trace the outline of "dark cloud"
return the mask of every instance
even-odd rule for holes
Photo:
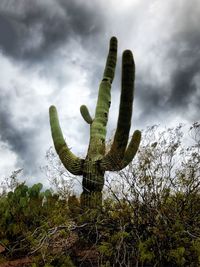
[[[57,102],[64,103],[62,91],[66,90],[66,102],[68,106],[68,90],[73,89],[74,81],[86,78],[85,86],[89,89],[88,103],[81,103],[88,105],[94,115],[99,84],[101,80],[107,56],[110,34],[118,32],[119,49],[116,73],[112,88],[112,104],[111,109],[117,110],[114,115],[109,117],[111,130],[115,129],[118,112],[118,105],[119,99],[115,96],[119,94],[121,79],[121,50],[125,48],[136,50],[135,59],[144,54],[144,61],[136,62],[136,84],[133,123],[137,120],[140,128],[160,122],[166,124],[171,117],[176,116],[193,121],[199,119],[200,109],[200,77],[200,61],[199,0],[183,1],[182,5],[171,1],[164,3],[159,2],[160,8],[154,5],[154,11],[160,14],[148,13],[151,3],[146,7],[146,1],[138,1],[138,9],[128,8],[126,12],[117,7],[115,3],[109,3],[104,7],[97,4],[102,1],[59,0],[1,0],[0,5],[0,50],[11,65],[21,70],[13,74],[9,67],[5,75],[12,85],[8,86],[1,81],[0,88],[0,137],[3,142],[7,143],[10,149],[16,153],[18,160],[19,167],[24,167],[35,174],[38,162],[38,156],[42,142],[46,142],[45,137],[50,134],[48,122],[48,107],[42,107],[34,91],[38,85],[37,81],[31,88],[32,72],[39,68],[35,74],[39,80],[44,76],[47,89],[51,83],[51,92],[44,97],[49,104]],[[34,114],[24,114],[24,120],[31,116],[30,123],[20,122],[21,112],[13,110],[13,104],[16,100],[12,86],[16,86],[26,107],[35,106]],[[88,142],[89,134],[88,125],[77,123],[71,131],[78,128],[77,145]],[[24,74],[29,98],[26,98],[22,83],[17,84],[18,76]],[[62,48],[67,52],[62,59]],[[31,64],[26,72],[26,62]],[[74,108],[78,109],[77,103],[74,103]],[[163,79],[162,75],[166,75],[168,79]],[[70,118],[72,112],[66,115]],[[152,1],[155,5],[159,1]],[[162,9],[163,5],[169,9]],[[77,52],[72,56],[72,51]],[[32,94],[34,103],[31,102]],[[19,110],[23,105],[18,105]],[[82,120],[80,116],[76,120]],[[40,91],[44,90],[41,85]],[[191,3],[195,3],[194,7]]]
[[[193,101],[194,97],[199,98],[200,87],[199,80],[195,83],[195,79],[200,76],[200,30],[196,25],[197,21],[195,19],[189,23],[186,17],[184,19],[182,15],[186,13],[184,9],[182,14],[179,14],[179,25],[175,31],[170,34],[167,44],[163,44],[162,50],[161,73],[164,73],[169,76],[169,81],[164,83],[159,83],[157,84],[151,79],[149,84],[145,78],[145,75],[140,75],[138,85],[140,91],[139,98],[143,111],[140,116],[147,119],[154,117],[156,122],[161,113],[164,118],[166,113],[170,111],[174,116],[178,115],[184,119],[193,120],[199,120],[200,108],[200,104]],[[192,119],[190,115],[192,109],[194,116]]]
[[[50,0],[46,1],[34,0],[20,0],[19,2],[14,0],[2,0],[0,3],[0,52],[11,59],[10,63],[18,67],[22,63],[31,63],[32,67],[28,69],[34,73],[34,64],[41,63],[39,76],[44,75],[47,81],[52,75],[56,76],[50,80],[56,83],[60,82],[58,78],[65,74],[64,80],[61,81],[60,88],[66,83],[66,76],[68,83],[71,78],[71,73],[67,73],[63,70],[54,69],[59,65],[59,61],[55,55],[58,49],[63,47],[67,49],[69,44],[71,50],[70,42],[74,40],[89,50],[89,43],[94,44],[94,41],[102,31],[104,23],[102,19],[102,14],[98,7],[97,2],[92,5],[88,5],[81,1],[75,0]],[[34,117],[29,119],[29,123],[21,121],[17,110],[13,110],[12,103],[17,101],[12,85],[5,88],[0,88],[0,139],[7,144],[10,149],[17,155],[17,163],[19,167],[24,167],[25,173],[32,173],[37,174],[39,168],[39,164],[43,165],[38,159],[45,155],[43,150],[43,156],[40,152],[41,138],[41,130],[45,136],[48,132],[50,139],[50,134],[48,118],[48,106],[46,109],[46,117],[44,113],[37,115],[24,113],[24,119],[29,116]],[[33,104],[26,100],[24,89],[18,84],[16,89],[20,92],[21,102],[26,102],[24,106],[28,107]],[[69,52],[66,61],[74,60]],[[10,81],[13,74],[8,71],[7,74]],[[14,73],[13,83],[16,83],[18,79]],[[30,96],[31,87],[28,86],[27,91]],[[76,61],[75,65],[81,64],[81,61]],[[33,90],[33,95],[34,101],[37,101]],[[55,103],[51,98],[50,103]],[[38,108],[40,104],[35,103]]]
[[[18,2],[10,0],[0,1],[0,48],[8,55],[17,58],[36,60],[43,58],[48,54],[48,56],[64,43],[72,38],[77,38],[81,41],[88,38],[91,36],[97,36],[102,31],[103,25],[100,11],[96,8],[89,8],[82,2],[74,0],[60,1],[62,0],[52,1],[34,1],[30,0]]]
[[[167,55],[174,63],[176,67],[171,76],[171,92],[168,101],[170,108],[180,108],[182,112],[183,108],[187,112],[188,105],[190,104],[192,98],[200,89],[200,84],[195,84],[194,80],[200,73],[200,49],[199,45],[200,41],[200,30],[194,31],[190,31],[186,31],[178,34],[173,41],[172,48],[168,51]]]
[[[180,66],[180,68],[173,73],[171,81],[171,92],[170,96],[168,100],[169,107],[172,108],[176,109],[178,108],[187,110],[189,103],[190,105],[191,98],[198,92],[196,91],[200,89],[199,85],[197,88],[197,86],[194,82],[194,78],[199,74],[200,66],[200,62],[198,59],[198,62],[193,62],[193,64],[192,65],[185,68]]]
[[[39,170],[40,165],[37,159],[40,159],[40,144],[37,144],[37,138],[40,134],[41,129],[41,125],[44,125],[44,122],[42,116],[34,119],[31,125],[27,126],[26,125],[25,121],[15,118],[15,110],[12,109],[12,105],[13,101],[17,101],[16,97],[11,94],[6,93],[1,95],[0,100],[0,140],[7,144],[10,150],[14,152],[17,156],[17,166],[20,168],[24,168],[24,175],[31,175],[32,173],[37,174]],[[1,93],[1,87],[0,90]]]

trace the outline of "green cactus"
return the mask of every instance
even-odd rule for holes
[[[112,37],[110,41],[110,46],[105,69],[102,80],[99,87],[99,91],[95,115],[93,119],[90,115],[86,105],[81,106],[80,110],[83,118],[90,126],[90,140],[86,158],[82,159],[74,155],[66,144],[61,131],[55,106],[50,106],[50,121],[52,136],[55,148],[63,164],[69,172],[75,175],[83,175],[82,187],[83,185],[83,191],[81,195],[81,206],[84,207],[94,208],[101,207],[102,201],[102,191],[104,184],[104,175],[105,171],[119,171],[128,165],[132,160],[138,149],[141,137],[141,132],[137,130],[135,131],[129,144],[128,145],[129,133],[131,124],[132,108],[134,93],[134,87],[135,67],[132,52],[128,50],[123,51],[122,64],[122,84],[120,104],[118,121],[113,143],[108,153],[105,152],[106,127],[108,119],[108,115],[111,102],[111,86],[114,76],[117,58],[117,41],[116,37]]]

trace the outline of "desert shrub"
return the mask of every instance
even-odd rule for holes
[[[23,183],[19,184],[13,190],[3,194],[0,198],[0,243],[6,248],[6,252],[9,257],[22,256],[35,251],[39,250],[42,245],[46,246],[45,237],[47,242],[49,238],[48,235],[51,229],[62,224],[66,226],[67,218],[67,206],[65,202],[59,198],[58,194],[51,192],[51,190],[42,191],[42,183],[34,184],[33,186],[29,187]]]
[[[99,251],[98,262],[99,266],[109,264],[113,266],[197,266],[200,264],[199,244],[200,232],[200,125],[197,122],[190,127],[189,132],[190,139],[186,141],[183,132],[183,125],[173,128],[165,129],[159,132],[157,126],[151,127],[143,132],[143,140],[136,158],[125,170],[118,172],[113,176],[107,176],[107,180],[103,210],[101,214],[90,213],[90,216],[85,214],[80,217],[81,222],[88,222],[87,226],[81,230],[82,239],[91,247],[94,243]]]
[[[17,182],[15,172],[10,184],[8,179],[9,190],[4,189],[0,196],[0,243],[6,250],[0,254],[2,259],[29,255],[34,261],[32,267],[43,266],[99,266],[103,267],[116,266],[188,266],[195,267],[200,265],[200,132],[200,123],[195,123],[190,127],[189,132],[190,139],[186,142],[181,124],[176,128],[160,130],[157,126],[151,127],[143,132],[143,140],[135,160],[125,169],[112,175],[107,174],[103,205],[102,210],[81,210],[78,197],[70,196],[71,190],[71,175],[68,181],[64,182],[63,170],[57,161],[54,166],[59,170],[58,177],[61,170],[62,179],[58,181],[54,173],[47,176],[52,177],[55,191],[50,190],[42,191],[42,184],[36,184],[30,187],[23,183]],[[51,164],[55,159],[54,154]]]

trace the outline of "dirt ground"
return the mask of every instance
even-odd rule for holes
[[[31,258],[27,257],[19,259],[17,259],[12,261],[8,261],[0,264],[0,267],[26,267],[30,266],[30,265],[32,262]]]

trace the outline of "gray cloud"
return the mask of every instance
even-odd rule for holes
[[[12,103],[18,99],[13,91],[13,94],[1,94],[0,101],[0,141],[8,145],[10,150],[17,154],[17,163],[16,161],[17,166],[24,169],[24,174],[26,175],[37,174],[39,171],[39,161],[41,158],[40,152],[40,148],[41,144],[37,144],[38,137],[41,133],[41,125],[44,125],[43,117],[36,117],[32,120],[31,125],[19,118],[15,118],[15,110],[12,109]],[[30,114],[26,114],[27,116]],[[26,110],[23,111],[26,112]]]
[[[103,24],[101,18],[100,10],[93,8],[88,8],[85,4],[75,0],[61,1],[63,0],[51,1],[38,1],[40,0],[33,1],[29,0],[25,1],[21,0],[20,3],[12,0],[4,0],[0,2],[0,48],[8,55],[17,58],[36,60],[40,60],[47,55],[49,56],[56,51],[56,49],[66,42],[67,42],[72,38],[78,38],[82,41],[93,36],[97,36],[103,29]]]
[[[57,96],[62,90],[66,83],[73,82],[74,76],[79,71],[81,63],[84,59],[79,59],[82,47],[86,46],[88,50],[88,44],[94,44],[93,40],[102,32],[104,24],[102,18],[101,11],[94,6],[89,6],[83,2],[71,0],[67,1],[57,0],[31,1],[33,0],[21,0],[17,2],[13,0],[4,0],[0,2],[0,50],[5,58],[9,57],[8,70],[4,71],[5,79],[9,80],[4,85],[0,84],[0,141],[6,143],[11,151],[17,155],[17,166],[24,168],[24,173],[28,175],[37,175],[40,166],[44,164],[41,160],[45,154],[45,145],[47,150],[51,143],[48,119],[48,106],[54,103]],[[44,79],[44,85],[48,87],[48,81],[51,81],[51,93],[46,94],[46,106],[42,108],[39,95],[37,95],[36,90],[44,91],[43,87],[38,88],[38,80]],[[64,67],[62,61],[62,48],[65,47],[64,60],[68,65]],[[72,53],[74,43],[79,50]],[[32,111],[31,105],[35,105],[34,114],[26,110]],[[23,82],[18,82],[22,78],[17,75],[24,75]],[[73,73],[69,71],[70,66],[74,66]],[[16,110],[13,107],[13,103],[22,103],[15,106]],[[33,82],[34,76],[37,76],[37,81]],[[21,117],[22,109],[24,109],[24,115]],[[9,65],[14,65],[14,72],[12,67]],[[33,77],[30,76],[32,71]]]
[[[184,31],[184,27],[181,33],[176,37],[174,41],[173,46],[168,53],[169,57],[173,60],[176,67],[174,71],[171,76],[171,92],[170,96],[168,100],[170,107],[175,108],[179,108],[187,110],[188,106],[190,103],[193,96],[197,94],[198,90],[200,90],[200,84],[195,84],[194,79],[198,76],[200,76],[200,48],[198,44],[200,43],[200,30],[194,31]]]
[[[100,1],[60,0],[19,0],[1,0],[0,5],[0,54],[14,68],[5,66],[4,80],[9,79],[9,83],[0,81],[0,140],[8,144],[9,148],[17,155],[18,165],[36,175],[38,166],[43,164],[40,160],[52,142],[48,122],[48,107],[51,103],[57,105],[63,132],[73,151],[83,154],[88,140],[89,132],[88,125],[83,124],[79,112],[79,105],[87,104],[94,115],[99,83],[101,79],[108,49],[109,38],[113,35],[117,35],[119,42],[119,50],[116,74],[112,90],[112,102],[109,120],[109,134],[115,128],[118,112],[121,72],[121,54],[125,48],[133,50],[136,62],[136,86],[133,120],[133,124],[140,128],[157,123],[167,124],[174,118],[192,121],[199,120],[200,108],[200,71],[200,33],[199,28],[200,6],[199,0],[187,1],[183,0],[181,4],[171,0],[163,2],[159,1],[153,1],[147,5],[144,0],[135,0],[131,5],[125,0],[118,5],[113,1]],[[14,106],[18,102],[23,103]]]
[[[194,16],[193,10],[196,8],[200,16],[200,3],[194,0],[197,6],[195,7],[191,4],[184,4],[177,12],[175,7],[173,21],[171,30],[166,43],[166,39],[157,49],[161,49],[161,55],[162,59],[160,65],[160,75],[164,75],[168,76],[168,81],[157,83],[151,79],[149,83],[148,83],[144,73],[140,75],[138,85],[140,92],[139,96],[141,105],[143,109],[143,111],[140,116],[146,120],[155,117],[155,120],[165,117],[170,112],[174,117],[177,115],[189,121],[191,120],[199,120],[200,109],[200,105],[198,101],[194,101],[195,98],[199,98],[200,86],[199,80],[195,83],[195,79],[200,76],[200,49],[199,45],[200,41],[200,33],[198,25],[199,23],[197,17]],[[191,111],[194,114],[192,119],[190,115]],[[153,53],[156,52],[154,49]]]

